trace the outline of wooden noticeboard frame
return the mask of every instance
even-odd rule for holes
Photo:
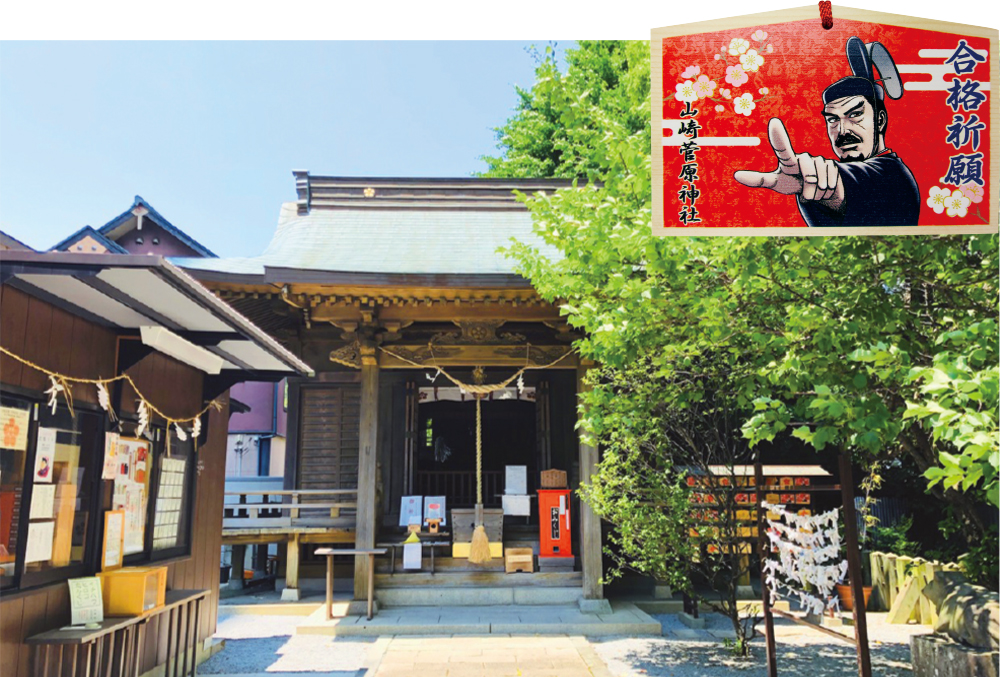
[[[919,225],[816,227],[805,226],[801,216],[796,223],[792,212],[785,212],[785,197],[791,204],[797,197],[785,194],[772,201],[761,198],[748,205],[749,191],[769,191],[765,188],[746,188],[735,182],[728,184],[735,170],[770,171],[777,165],[773,153],[768,156],[774,164],[765,168],[763,158],[771,151],[765,117],[798,116],[793,122],[799,129],[788,129],[793,152],[799,152],[798,144],[813,155],[818,155],[833,156],[832,142],[826,138],[827,129],[814,129],[815,124],[822,126],[820,99],[803,100],[791,94],[791,84],[783,98],[775,92],[757,88],[753,83],[767,84],[764,79],[757,80],[758,72],[752,73],[749,82],[741,77],[743,89],[727,83],[728,74],[721,74],[726,50],[719,56],[719,35],[705,36],[703,51],[697,37],[685,44],[689,51],[668,52],[668,63],[670,54],[684,54],[685,63],[692,62],[692,73],[668,73],[671,83],[675,75],[682,80],[699,78],[693,69],[694,62],[700,63],[705,70],[711,69],[712,91],[718,100],[707,98],[699,99],[697,104],[675,102],[671,92],[664,93],[664,39],[740,30],[740,37],[748,28],[761,27],[777,30],[777,24],[814,21],[821,35],[823,31],[818,6],[804,7],[653,29],[651,33],[652,167],[652,227],[654,235],[704,236],[709,235],[727,236],[903,235],[996,233],[998,229],[998,200],[1000,196],[1000,101],[997,96],[997,86],[1000,82],[1000,49],[998,45],[998,31],[994,29],[856,9],[833,5],[833,30],[837,29],[837,20],[863,22],[890,33],[914,29],[951,34],[950,37],[969,37],[977,40],[979,45],[989,40],[988,61],[973,75],[958,76],[993,82],[986,99],[977,110],[980,120],[988,124],[979,151],[985,150],[982,167],[985,195],[978,195],[983,204],[970,205],[967,212],[957,211],[938,213],[927,204],[931,183],[952,190],[941,175],[952,176],[947,164],[937,175],[939,161],[935,155],[935,165],[913,171],[920,197]],[[664,125],[676,125],[676,120],[665,122],[664,105],[699,106],[702,110],[701,120],[717,126],[716,137],[708,145],[753,147],[721,150],[727,155],[719,158],[720,149],[708,150],[716,155],[699,155],[710,163],[702,168],[703,178],[697,184],[702,202],[699,208],[708,221],[714,213],[716,223],[703,226],[682,223],[678,214],[671,213],[669,224],[664,222],[666,207],[683,209],[680,195],[665,202],[666,187],[673,190],[679,185],[682,191],[692,184],[684,184],[680,174],[665,187]],[[905,145],[898,158],[913,165],[928,163],[914,147],[920,137],[934,144],[936,154],[971,152],[972,146],[962,146],[962,150],[944,150],[946,130],[912,115],[903,119],[893,118],[893,105],[900,106],[904,101],[890,101],[886,97],[889,124],[882,138],[888,151],[897,152],[896,144]],[[778,64],[779,50],[786,50],[784,56],[802,57],[809,50],[793,51],[798,45],[789,26],[789,34],[780,36],[773,55],[769,51],[761,54],[765,62],[759,72],[764,73],[766,66]],[[735,114],[734,97],[752,89],[752,96],[766,99],[753,116]],[[808,76],[799,78],[799,71],[785,63],[767,76],[779,83],[803,82]],[[907,73],[922,74],[930,71],[916,69],[912,64],[903,64],[910,68],[901,70],[903,82],[912,82]],[[925,126],[917,128],[918,134],[902,136],[904,128],[913,124]],[[928,70],[944,61],[926,55]],[[842,48],[838,54],[830,56],[844,62],[843,68],[847,68],[847,57]],[[760,225],[773,222],[776,216],[783,225],[779,227]],[[819,82],[810,84],[810,97],[815,96]],[[721,222],[730,223],[734,221],[744,224],[737,227],[717,224]],[[974,211],[986,203],[987,215]],[[745,208],[743,215],[737,217],[731,212]],[[906,102],[908,108],[914,106],[912,94]],[[924,94],[933,87],[929,86],[913,94]],[[749,157],[753,157],[750,166],[742,165]],[[945,104],[938,113],[950,112]],[[675,130],[669,134],[679,136],[682,130]],[[750,46],[763,48],[764,42]],[[788,209],[795,210],[797,205],[789,204]],[[678,174],[671,167],[670,176]],[[924,52],[943,51],[935,48]],[[717,52],[713,62],[712,49]],[[713,134],[709,128],[706,138]],[[808,128],[802,121],[808,119]],[[735,136],[742,137],[737,144]],[[729,119],[723,122],[724,113]],[[724,88],[729,95],[722,94]],[[765,63],[773,58],[772,64]]]

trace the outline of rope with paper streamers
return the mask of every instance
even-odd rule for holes
[[[765,580],[772,602],[782,596],[796,597],[804,610],[818,615],[840,607],[834,591],[835,586],[844,580],[847,574],[847,561],[840,560],[841,541],[838,529],[838,509],[815,515],[799,515],[786,510],[784,505],[774,505],[764,501],[761,508],[775,514],[777,518],[767,517],[768,530],[766,535],[773,549],[777,550],[778,559],[767,559],[763,565]]]
[[[194,416],[183,418],[169,416],[150,402],[142,393],[133,379],[127,374],[121,374],[115,377],[94,379],[69,376],[46,368],[16,354],[0,345],[0,352],[28,367],[44,374],[49,378],[51,385],[44,393],[49,397],[47,404],[54,415],[61,393],[71,414],[75,417],[71,388],[72,384],[91,385],[96,386],[98,394],[98,401],[101,407],[114,422],[118,418],[111,405],[107,385],[119,381],[127,382],[135,391],[139,400],[137,415],[139,419],[134,433],[136,437],[140,437],[149,425],[151,414],[155,414],[166,421],[167,429],[172,425],[179,440],[187,441],[189,432],[179,424],[191,424],[190,435],[195,441],[201,435],[201,417],[211,409],[221,410],[221,405],[217,400],[213,400]],[[170,435],[167,435],[168,456]]]
[[[530,359],[530,351],[532,347],[529,343],[526,347],[525,365],[507,379],[495,384],[471,384],[465,383],[454,377],[441,367],[435,364],[421,364],[400,355],[384,347],[378,346],[383,352],[412,366],[423,368],[432,368],[464,391],[478,396],[485,395],[504,389],[517,379],[519,391],[523,388],[523,381],[522,377],[525,372],[532,369],[546,369],[554,366],[575,352],[571,349],[553,361],[544,365],[532,366],[528,363]],[[433,360],[433,344],[428,344]]]

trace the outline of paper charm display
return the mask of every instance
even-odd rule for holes
[[[970,233],[997,232],[998,155],[991,145],[1000,109],[989,85],[997,56],[997,30],[833,6],[833,28],[823,29],[816,5],[804,8],[656,29],[652,31],[653,77],[653,231],[659,235],[782,235]]]
[[[777,559],[768,559],[764,564],[765,582],[771,595],[772,602],[783,597],[797,599],[802,609],[809,613],[820,615],[827,610],[840,608],[834,589],[847,576],[848,562],[840,559],[841,541],[838,526],[839,511],[835,509],[818,515],[802,515],[787,511],[784,506],[763,502],[762,506],[767,512],[767,535],[773,550],[777,551]]]

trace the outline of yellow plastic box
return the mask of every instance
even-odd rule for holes
[[[128,567],[96,574],[101,578],[105,616],[111,617],[120,616],[138,616],[148,611],[164,605],[166,588],[167,567]]]

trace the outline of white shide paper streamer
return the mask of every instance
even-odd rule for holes
[[[839,601],[833,589],[846,578],[848,566],[846,560],[839,561],[841,542],[838,526],[838,509],[815,515],[800,515],[786,510],[784,505],[773,505],[766,502],[761,503],[762,509],[778,514],[779,518],[775,520],[767,518],[768,529],[767,536],[772,547],[777,550],[778,559],[769,559],[764,563],[765,581],[771,597],[771,603],[782,597],[797,598],[803,610],[809,613],[819,615],[830,609],[839,609]]]

